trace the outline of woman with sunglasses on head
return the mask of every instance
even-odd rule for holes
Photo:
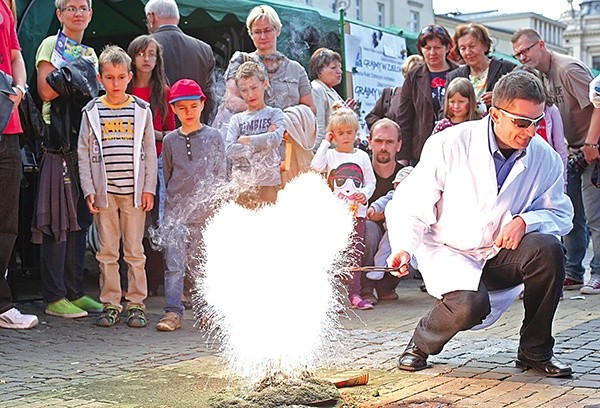
[[[289,59],[277,50],[277,39],[281,33],[282,25],[278,15],[272,7],[265,5],[260,5],[251,10],[246,20],[247,31],[256,48],[253,53],[237,52],[232,56],[225,74],[227,88],[224,100],[224,105],[231,114],[248,109],[245,103],[241,98],[235,80],[235,75],[240,65],[248,60],[252,60],[262,65],[268,74],[269,85],[265,97],[265,103],[269,106],[283,109],[295,105],[302,104],[307,106],[316,114],[316,109],[313,100],[310,81],[304,68],[297,62]]]
[[[441,25],[428,25],[422,29],[417,40],[418,52],[423,56],[425,64],[409,72],[402,87],[398,119],[403,137],[403,145],[399,156],[404,164],[414,165],[419,161],[422,148],[426,140],[431,134],[436,121],[443,117],[440,113],[445,93],[446,75],[458,66],[447,58],[452,42],[449,32]]]
[[[500,77],[513,70],[516,65],[512,62],[494,57],[488,55],[491,51],[492,43],[488,30],[483,25],[476,23],[461,24],[457,26],[453,37],[453,41],[455,53],[463,59],[466,65],[461,66],[448,75],[447,80],[447,84],[451,82],[453,78],[462,77],[469,79],[473,85],[477,99],[481,104],[482,114],[486,113],[491,104],[492,98],[492,91],[494,86]]]
[[[316,113],[318,129],[316,141],[313,151],[316,152],[325,136],[329,118],[334,110],[334,104],[338,102],[353,110],[357,108],[357,100],[349,98],[344,101],[334,88],[341,83],[343,73],[340,54],[332,50],[325,48],[318,48],[312,55],[309,61],[308,66],[311,80],[313,98],[316,106]]]

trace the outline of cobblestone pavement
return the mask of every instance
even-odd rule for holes
[[[349,312],[342,320],[342,336],[319,365],[318,376],[330,379],[347,377],[368,371],[371,380],[364,386],[340,389],[347,407],[600,407],[600,295],[578,298],[579,292],[565,292],[565,299],[561,302],[554,327],[557,356],[572,366],[574,374],[571,378],[550,379],[514,367],[523,304],[517,301],[498,322],[488,329],[461,333],[449,343],[441,354],[429,358],[433,368],[416,373],[403,372],[395,368],[396,360],[408,340],[417,321],[432,303],[432,298],[418,290],[419,281],[410,279],[403,282],[398,289],[400,300],[391,302],[382,302],[370,311]],[[93,325],[93,317],[73,320],[44,316],[42,302],[21,303],[19,309],[39,315],[40,324],[36,329],[25,331],[0,330],[0,407],[128,407],[207,407],[210,394],[233,383],[217,353],[218,345],[207,341],[193,325],[191,313],[186,316],[182,330],[170,333],[158,333],[153,326],[160,319],[163,297],[154,297],[147,300],[149,328],[132,330],[123,323],[113,328],[100,328]]]

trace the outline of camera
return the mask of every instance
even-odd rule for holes
[[[568,166],[572,168],[574,172],[578,174],[582,174],[585,170],[588,165],[588,164],[585,159],[583,152],[579,150],[576,154],[569,156],[568,161]]]

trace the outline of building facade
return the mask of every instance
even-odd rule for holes
[[[514,32],[521,28],[532,28],[539,32],[550,50],[562,53],[568,53],[568,49],[563,46],[563,38],[566,27],[566,24],[560,21],[556,21],[539,14],[531,12],[517,13],[503,13],[494,10],[476,13],[449,13],[435,16],[436,23],[445,26],[453,35],[455,27],[459,24],[470,22],[476,22],[486,26],[490,32],[493,42],[493,51],[510,56],[513,52],[512,45],[510,40]]]
[[[564,33],[564,46],[569,54],[579,59],[592,68],[596,70],[600,70],[600,1],[584,1],[580,3],[579,11],[573,9],[563,13],[560,20],[566,25],[566,29]]]
[[[348,18],[361,21],[371,25],[383,27],[394,26],[402,28],[414,32],[418,32],[422,26],[434,23],[434,17],[432,0],[295,0],[296,2],[312,6],[318,9],[338,13],[340,8],[344,9]]]

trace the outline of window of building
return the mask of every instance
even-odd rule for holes
[[[357,20],[361,20],[362,19],[361,6],[361,0],[356,0],[354,1],[355,5],[355,17]]]
[[[600,55],[596,56],[592,56],[592,68],[596,70],[600,70]]]
[[[420,26],[421,26],[420,21],[420,16],[419,12],[411,10],[410,9],[409,16],[409,30],[413,32],[419,32]]]
[[[378,25],[382,27],[385,25],[385,5],[382,3],[378,2],[377,5],[377,15]]]
[[[313,4],[312,0],[305,0],[305,4],[311,6],[312,6],[312,2]]]

